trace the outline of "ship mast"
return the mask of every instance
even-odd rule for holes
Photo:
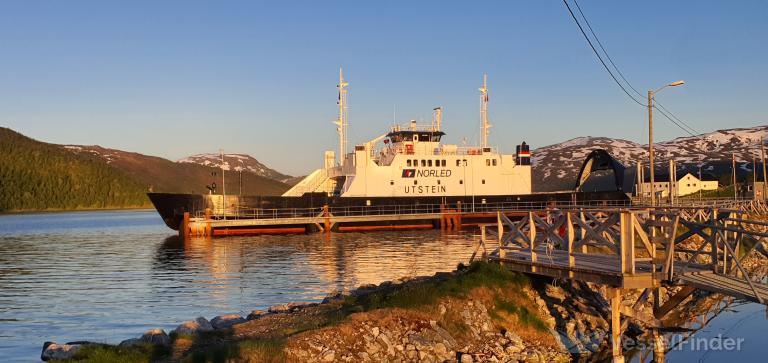
[[[440,131],[441,129],[442,115],[442,107],[437,107],[433,109],[432,126],[432,131]]]
[[[337,130],[339,137],[339,165],[343,167],[346,153],[346,133],[348,124],[347,121],[347,92],[346,87],[348,83],[344,81],[342,68],[340,68],[339,77],[339,83],[337,87],[339,90],[339,95],[337,103],[339,107],[339,115],[337,121],[333,122],[337,125]]]
[[[481,122],[481,146],[484,148],[488,147],[488,138],[490,131],[491,126],[488,120],[488,100],[489,102],[487,83],[487,74],[484,74],[483,79],[483,86],[479,90],[481,94],[481,106],[480,110]]]

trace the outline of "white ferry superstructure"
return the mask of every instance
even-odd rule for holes
[[[283,195],[287,197],[319,192],[341,197],[447,197],[481,195],[488,196],[520,195],[531,194],[531,156],[529,148],[524,142],[516,147],[516,154],[503,154],[488,145],[489,128],[487,76],[480,90],[481,145],[475,146],[462,146],[440,143],[445,134],[442,130],[442,107],[434,108],[431,125],[418,125],[413,119],[406,125],[392,127],[389,132],[369,141],[355,146],[353,152],[346,153],[347,105],[347,83],[340,71],[339,86],[339,117],[336,122],[339,139],[339,148],[342,158],[336,160],[335,152],[326,150],[324,168],[315,170]]]

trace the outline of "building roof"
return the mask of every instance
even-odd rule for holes
[[[654,176],[654,182],[669,182],[669,173],[656,173]],[[689,174],[698,179],[697,173],[686,171],[678,171],[676,174],[676,180],[678,181],[684,177]],[[708,173],[702,173],[700,180],[703,181],[718,181],[718,179],[715,175]],[[646,182],[650,182],[650,176],[647,172],[644,178]]]

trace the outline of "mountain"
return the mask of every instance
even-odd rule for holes
[[[7,128],[0,127],[0,211],[52,210],[145,207],[150,206],[144,186],[121,171],[101,161],[75,155],[57,145],[40,142],[27,137]]]
[[[72,145],[61,145],[62,148],[76,155],[100,161],[124,173],[144,186],[144,190],[151,190],[155,192],[187,193],[200,194],[208,193],[206,186],[214,183],[221,189],[221,169],[217,167],[185,162],[175,162],[158,157],[94,146]],[[239,193],[251,195],[280,195],[289,188],[285,183],[245,170],[241,173],[232,171],[224,173],[227,194],[234,194]]]
[[[668,161],[673,158],[677,163],[679,170],[698,174],[700,165],[702,172],[718,176],[731,173],[731,159],[734,154],[738,163],[737,175],[741,180],[752,171],[752,160],[753,156],[760,160],[760,137],[768,139],[768,126],[758,126],[750,128],[737,128],[721,130],[696,136],[678,138],[653,144],[656,163],[656,173],[668,173]],[[539,148],[533,151],[534,179],[538,181],[534,186],[534,191],[546,191],[565,190],[573,188],[577,174],[587,155],[594,149],[604,148],[627,167],[635,167],[638,161],[643,162],[647,168],[648,156],[647,146],[630,141],[603,137],[588,137],[575,138],[564,142]],[[762,169],[758,168],[758,173],[762,174]]]
[[[152,206],[145,194],[150,190],[156,192],[197,193],[208,193],[206,186],[215,183],[221,188],[221,172],[219,168],[191,163],[175,162],[162,158],[96,146],[70,145],[57,145],[34,140],[7,128],[0,127],[0,211],[51,210],[144,207]],[[269,195],[280,195],[290,187],[286,184],[248,170],[225,172],[226,190],[228,194]],[[273,175],[283,175],[273,171]]]
[[[280,173],[266,166],[251,156],[246,154],[224,154],[224,169],[236,171],[248,171],[257,175],[280,181],[285,182],[293,177]],[[222,159],[220,154],[209,153],[193,155],[178,161],[180,163],[188,163],[197,164],[209,167],[220,168],[222,163]]]

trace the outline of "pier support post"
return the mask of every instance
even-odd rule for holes
[[[664,363],[665,359],[666,343],[663,334],[660,333],[658,329],[653,329],[653,361],[656,363]]]
[[[189,237],[189,225],[190,217],[189,212],[184,212],[182,220],[180,225],[178,231],[180,237],[185,238]]]
[[[212,236],[212,232],[211,213],[211,209],[206,207],[205,212],[205,230],[204,235],[207,237]]]
[[[331,225],[329,207],[328,205],[324,205],[323,208],[324,226],[324,230],[326,233],[330,233],[331,229]]]
[[[608,288],[608,293],[610,300],[611,307],[610,311],[611,315],[611,336],[613,363],[624,363],[624,357],[622,353],[622,336],[620,315],[621,303],[621,289],[617,288]]]

